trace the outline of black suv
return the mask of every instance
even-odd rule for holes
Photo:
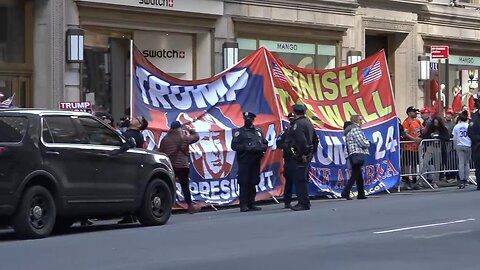
[[[169,159],[163,154],[135,148],[134,142],[124,138],[111,128],[98,119],[87,113],[25,109],[11,110],[0,110],[0,222],[13,227],[18,235],[24,238],[40,238],[48,236],[54,230],[63,230],[68,228],[77,220],[88,217],[105,219],[130,215],[136,215],[141,224],[149,226],[161,225],[167,222],[170,216],[175,197],[174,173]]]

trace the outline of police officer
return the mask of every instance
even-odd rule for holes
[[[292,196],[293,182],[293,174],[294,170],[293,159],[293,154],[291,150],[291,144],[288,137],[289,128],[286,128],[280,135],[277,139],[276,142],[278,148],[283,150],[284,168],[283,175],[284,173],[285,181],[284,200],[285,208],[290,209],[291,207]],[[288,118],[291,126],[292,122],[296,119],[294,113],[289,113]]]
[[[244,126],[235,131],[231,146],[233,150],[237,152],[236,155],[238,166],[238,173],[237,177],[240,188],[240,192],[239,196],[240,202],[240,212],[254,211],[258,211],[262,208],[255,206],[255,202],[256,190],[255,186],[259,184],[260,178],[260,163],[267,148],[267,143],[260,128],[254,126],[253,123],[256,115],[250,112],[243,112],[244,122]]]
[[[472,118],[467,132],[471,140],[472,144],[472,158],[474,162],[475,168],[475,173],[477,184],[477,190],[480,190],[480,110],[479,112],[480,106],[480,101],[477,94],[477,96],[475,99],[475,107],[476,111],[472,114]]]
[[[291,129],[288,133],[288,137],[291,143],[291,148],[293,155],[293,176],[297,194],[298,204],[291,207],[292,210],[297,211],[310,210],[310,203],[308,193],[308,174],[310,163],[317,150],[319,141],[313,126],[309,119],[305,117],[306,107],[303,105],[297,104],[292,107],[296,118],[292,123]]]

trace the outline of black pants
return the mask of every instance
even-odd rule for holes
[[[284,203],[287,205],[291,204],[292,198],[294,179],[294,171],[295,169],[294,164],[292,158],[284,158],[284,175],[286,182],[285,181],[284,199]]]
[[[238,181],[240,188],[239,201],[240,199],[240,206],[253,206],[255,202],[256,192],[256,187],[260,180],[260,159],[253,157],[248,157],[238,161]]]
[[[180,182],[185,201],[190,206],[192,202],[191,198],[191,194],[189,184],[189,168],[175,168],[174,170],[175,174],[179,181]]]
[[[480,190],[480,157],[474,156],[472,154],[473,161],[474,159],[475,174],[477,185],[477,190]]]
[[[297,160],[293,160],[293,178],[296,190],[296,192],[299,205],[300,204],[307,207],[310,207],[310,202],[308,192],[308,179],[309,163],[305,164],[305,163],[298,162]]]
[[[357,189],[359,198],[360,197],[364,197],[365,196],[364,185],[363,175],[361,170],[362,166],[360,165],[352,165],[352,169],[351,176],[347,183],[347,184],[342,192],[342,196],[344,197],[348,197],[350,196],[350,192],[353,186],[354,182],[356,182]]]

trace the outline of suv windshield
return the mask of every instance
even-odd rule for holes
[[[12,116],[0,116],[0,143],[17,143],[21,142],[26,133],[28,125],[28,121],[26,117]]]

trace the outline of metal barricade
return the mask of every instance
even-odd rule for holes
[[[428,182],[426,178],[421,174],[422,162],[421,164],[420,144],[414,141],[400,141],[400,147],[401,151],[400,160],[401,174],[402,182],[411,183],[420,181],[424,182],[432,188],[433,188]],[[398,187],[398,191],[400,192],[401,186],[401,182]]]
[[[409,179],[414,180],[421,181],[433,190],[434,188],[433,183],[438,182],[442,174],[447,179],[453,179],[458,178],[459,169],[457,151],[453,139],[448,141],[443,141],[436,139],[425,139],[418,144],[417,142],[409,141],[403,141],[400,143],[401,147],[401,176],[404,181]],[[470,159],[470,173],[467,180],[473,184],[477,183],[471,176],[471,172],[475,170],[473,161]],[[398,188],[400,192],[400,184]]]

